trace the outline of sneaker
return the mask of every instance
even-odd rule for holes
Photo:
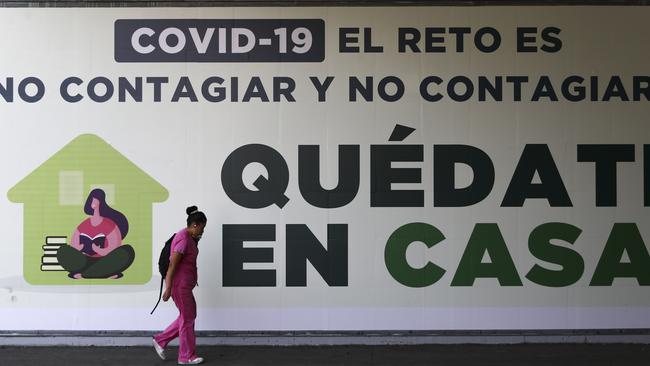
[[[166,357],[164,348],[160,346],[155,339],[152,339],[153,345],[155,350],[158,355],[162,360],[166,360]]]
[[[204,359],[201,357],[195,357],[189,360],[184,362],[183,361],[179,361],[178,364],[181,365],[194,365],[203,363]]]

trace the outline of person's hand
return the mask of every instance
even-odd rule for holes
[[[162,298],[164,302],[168,301],[171,296],[171,289],[167,287],[163,293]]]

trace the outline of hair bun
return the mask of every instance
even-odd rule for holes
[[[186,208],[186,213],[188,216],[195,212],[198,212],[198,207],[196,206],[191,206]]]

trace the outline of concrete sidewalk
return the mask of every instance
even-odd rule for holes
[[[488,366],[531,365],[564,366],[650,366],[650,345],[642,344],[522,344],[518,345],[428,345],[406,346],[332,346],[310,347],[246,346],[242,347],[228,346],[198,346],[197,353],[206,359],[205,365],[280,365],[284,366],[355,365],[395,365],[414,366],[419,365]],[[29,347],[1,346],[0,351],[0,366],[44,365],[51,366],[88,366],[95,365],[110,366],[175,365],[176,348],[171,348],[168,353],[172,360],[161,361],[151,347]]]

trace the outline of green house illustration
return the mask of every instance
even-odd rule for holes
[[[30,284],[41,285],[53,285],[144,284],[152,278],[152,206],[154,202],[164,202],[168,197],[168,191],[156,181],[101,138],[91,134],[84,134],[75,138],[8,191],[9,201],[24,204],[23,237],[23,271],[25,280]],[[69,262],[88,257],[99,263],[106,244],[115,235],[111,234],[87,238],[81,237],[78,229],[85,220],[90,222],[92,214],[89,203],[96,204],[89,193],[102,191],[103,195],[100,201],[123,215],[128,221],[128,229],[117,227],[127,234],[121,239],[120,250],[111,251],[113,258],[119,253],[130,253],[121,260],[127,268],[121,267],[118,273],[110,277],[92,276],[84,277],[71,272]],[[62,251],[72,255],[72,260],[61,264]],[[112,221],[99,219],[106,225]]]

